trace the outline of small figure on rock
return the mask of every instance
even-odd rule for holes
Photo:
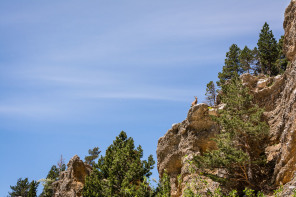
[[[198,100],[197,96],[193,96],[195,97],[195,100],[192,102],[191,107],[197,104]]]

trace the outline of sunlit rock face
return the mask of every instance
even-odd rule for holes
[[[270,121],[271,126],[271,131],[274,135],[275,140],[280,146],[276,160],[276,165],[274,171],[274,180],[277,185],[281,184],[285,184],[293,179],[295,180],[296,162],[296,50],[296,1],[291,1],[290,5],[287,8],[285,14],[284,28],[285,32],[284,49],[286,55],[291,62],[290,66],[285,73],[283,77],[284,79],[283,90],[281,93],[281,97],[276,104],[276,108],[273,112]]]
[[[54,197],[78,197],[82,196],[82,190],[84,186],[86,176],[90,174],[92,170],[92,167],[86,164],[76,155],[68,162],[67,166],[67,170],[60,173],[59,179],[60,180],[53,183],[54,193]]]
[[[294,0],[292,0],[288,7],[286,9],[285,13],[284,28],[285,32],[284,39],[284,46],[283,48],[287,58],[291,61],[295,59],[296,49],[296,1]]]
[[[209,114],[215,114],[214,110],[210,108],[205,104],[197,104],[190,108],[187,117],[183,122],[178,124],[174,124],[170,130],[162,137],[158,140],[157,155],[158,163],[157,165],[160,175],[162,175],[165,169],[170,177],[171,189],[171,196],[181,196],[183,190],[184,190],[186,183],[192,180],[192,176],[189,171],[188,165],[185,161],[189,158],[191,158],[195,155],[205,151],[211,149],[215,148],[215,143],[211,140],[214,136],[218,129],[216,124],[214,124]],[[182,184],[180,186],[178,183],[178,174],[181,179]],[[212,184],[215,186],[215,183]]]

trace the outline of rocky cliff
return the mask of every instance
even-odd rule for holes
[[[245,85],[248,86],[254,95],[255,102],[266,110],[265,115],[270,127],[270,133],[269,146],[265,149],[269,162],[274,162],[273,179],[269,183],[277,186],[284,184],[284,196],[290,196],[292,193],[292,189],[296,188],[296,1],[292,0],[285,13],[284,30],[285,30],[284,49],[286,55],[290,62],[289,67],[283,75],[274,77],[258,76],[253,76],[249,74],[242,75],[241,78]],[[194,106],[189,110],[187,118],[181,123],[173,125],[171,129],[162,137],[158,140],[157,155],[158,163],[157,165],[160,176],[166,170],[169,176],[172,190],[172,196],[181,196],[186,183],[190,180],[191,175],[188,170],[185,160],[206,150],[213,149],[215,145],[210,139],[218,130],[217,126],[213,123],[209,115],[215,111],[208,108],[207,104],[199,104]],[[178,174],[183,184],[178,184]]]
[[[92,167],[86,164],[76,155],[68,162],[67,166],[67,170],[60,173],[59,180],[53,183],[54,193],[54,197],[78,197],[82,196],[82,191],[85,181],[85,177],[90,174],[91,170],[92,172]]]
[[[173,125],[171,129],[166,132],[165,136],[161,137],[158,142],[157,153],[157,165],[158,171],[161,176],[165,169],[170,178],[171,188],[172,192],[172,196],[180,196],[184,187],[178,184],[178,175],[181,174],[182,183],[187,184],[185,183],[191,179],[191,174],[190,174],[186,160],[197,154],[198,154],[206,150],[211,149],[215,147],[215,145],[211,139],[217,131],[217,127],[212,121],[209,115],[211,112],[214,113],[214,110],[210,111],[206,104],[197,104],[189,110],[187,118],[181,123]]]
[[[271,129],[272,141],[278,147],[278,153],[276,156],[276,166],[275,166],[273,179],[276,185],[289,183],[295,186],[296,182],[292,183],[290,182],[296,179],[295,175],[296,167],[296,49],[296,1],[292,0],[290,4],[286,10],[285,15],[284,27],[285,31],[284,50],[291,63],[290,67],[285,73],[283,77],[284,82],[283,85],[283,90],[280,94],[280,98],[277,100],[275,109],[270,113],[270,119],[269,121]]]

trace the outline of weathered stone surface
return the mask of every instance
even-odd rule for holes
[[[85,177],[90,174],[91,170],[92,172],[92,167],[86,164],[76,155],[68,162],[67,166],[67,170],[63,172],[60,173],[59,181],[57,181],[53,183],[54,191],[54,197],[79,197],[83,195],[81,194],[85,181]]]
[[[165,169],[170,177],[171,186],[172,190],[171,195],[174,196],[180,196],[185,186],[188,181],[192,180],[186,160],[187,159],[203,152],[207,150],[215,148],[215,143],[211,140],[218,129],[216,125],[212,121],[208,113],[214,113],[212,109],[209,112],[209,107],[205,104],[197,104],[192,107],[189,111],[186,119],[182,123],[176,124],[162,137],[158,140],[157,155],[158,163],[157,165],[160,175],[162,175]],[[177,175],[181,175],[180,176],[182,180],[182,185],[178,185]]]
[[[286,8],[284,25],[285,31],[285,36],[284,47],[287,57],[291,60],[291,64],[283,76],[284,83],[281,85],[285,88],[281,91],[280,98],[273,104],[277,107],[269,114],[269,122],[271,129],[270,131],[272,139],[270,140],[275,144],[279,144],[280,148],[276,160],[276,165],[274,171],[274,181],[276,185],[285,184],[292,180],[296,169],[296,54],[295,50],[296,46],[296,23],[295,19],[296,11],[296,1],[291,1],[291,2],[287,9]]]
[[[288,7],[286,9],[285,13],[284,28],[285,32],[284,39],[284,44],[283,48],[284,52],[285,53],[287,58],[291,61],[295,58],[296,50],[296,4],[295,0],[292,0]]]

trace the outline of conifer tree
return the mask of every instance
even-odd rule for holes
[[[210,81],[207,85],[206,91],[205,95],[207,96],[206,99],[209,105],[211,106],[215,105],[216,101],[216,90],[215,85],[213,81]]]
[[[221,87],[227,80],[232,78],[237,75],[239,75],[243,72],[242,71],[240,67],[239,55],[241,50],[240,49],[236,44],[234,44],[229,48],[229,52],[226,53],[225,65],[223,67],[222,72],[219,72],[218,75],[219,80],[217,83],[217,85]]]
[[[222,103],[226,104],[223,110],[219,110],[219,116],[213,118],[220,126],[221,129],[215,140],[217,144],[217,150],[213,150],[195,158],[195,160],[200,169],[204,169],[208,168],[213,169],[224,169],[228,172],[227,177],[224,181],[231,186],[241,190],[240,185],[248,185],[250,188],[259,189],[262,179],[266,176],[264,169],[265,161],[266,157],[264,151],[266,144],[264,143],[268,133],[268,127],[266,123],[263,119],[263,110],[253,103],[253,98],[249,93],[248,88],[244,87],[238,77],[231,80],[227,85],[222,86],[222,91],[223,93],[221,97]]]
[[[277,42],[273,35],[272,30],[269,29],[269,25],[265,22],[261,31],[257,45],[258,45],[259,56],[260,62],[262,68],[262,72],[265,74],[272,75],[277,75],[278,71],[275,66],[275,63],[278,57],[278,49]]]
[[[280,36],[282,37],[280,38],[277,46],[278,48],[278,58],[276,62],[276,69],[280,72],[278,73],[282,73],[286,70],[288,63],[288,61],[283,51],[283,44],[284,36]]]
[[[42,193],[41,192],[40,197],[51,197],[53,196],[53,192],[52,183],[58,180],[60,171],[60,169],[55,166],[57,165],[53,165],[48,173],[47,178],[46,176],[45,183],[43,185],[44,187]]]
[[[16,186],[10,186],[10,187],[12,191],[13,192],[9,192],[9,196],[11,197],[15,197],[20,196],[27,197],[28,191],[30,187],[30,185],[28,179],[29,178],[21,179],[23,178],[19,178],[17,182]]]
[[[254,75],[257,75],[263,72],[261,71],[264,70],[264,68],[263,70],[260,64],[259,53],[259,52],[257,47],[254,47],[254,49],[252,51],[253,56],[254,60],[252,68]]]
[[[143,157],[143,151],[140,145],[136,148],[135,148],[133,139],[127,137],[126,133],[122,131],[119,135],[108,148],[106,151],[105,156],[101,156],[97,164],[94,165],[94,169],[90,176],[87,177],[83,191],[83,196],[86,197],[113,196],[111,197],[128,196],[150,196],[152,192],[147,181],[145,177],[149,178],[152,169],[155,162],[152,157],[152,155],[149,156],[148,161],[140,159]]]
[[[30,187],[27,197],[37,197],[37,190],[39,183],[39,182],[33,180],[30,184]]]
[[[240,52],[239,59],[241,68],[243,72],[251,73],[250,72],[250,71],[254,62],[254,55],[252,50],[250,50],[246,45],[243,50]]]
[[[85,156],[85,162],[90,165],[92,166],[96,163],[95,162],[94,160],[98,158],[101,151],[100,152],[98,147],[96,147],[92,149],[89,149],[88,154],[89,152],[89,156]]]

